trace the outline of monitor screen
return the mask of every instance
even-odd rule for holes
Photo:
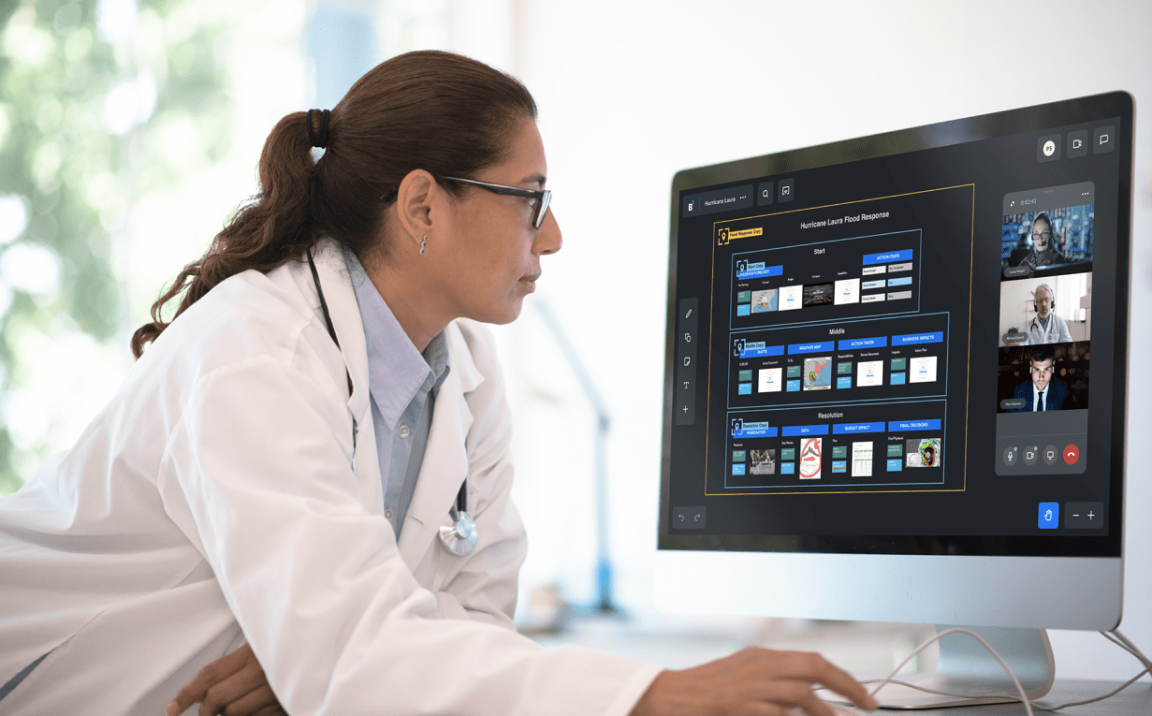
[[[1116,93],[966,119],[679,172],[673,180],[663,468],[659,545],[661,550],[918,555],[1120,557],[1121,547],[1130,239],[1132,108],[1128,94]]]

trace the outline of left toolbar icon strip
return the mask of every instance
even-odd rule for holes
[[[673,391],[673,407],[676,419],[676,425],[691,425],[695,423],[696,396],[696,354],[699,305],[699,299],[694,297],[681,299],[678,306],[677,316],[679,325],[675,327],[677,339],[676,344],[676,373],[674,387],[679,389]]]

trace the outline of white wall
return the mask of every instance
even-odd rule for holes
[[[566,236],[563,253],[545,261],[541,293],[564,319],[611,404],[615,419],[610,455],[613,538],[621,600],[636,612],[649,609],[659,470],[669,187],[673,173],[681,168],[1122,88],[1134,94],[1138,108],[1133,277],[1133,326],[1152,321],[1152,184],[1152,132],[1146,107],[1152,106],[1152,4],[1140,2],[792,3],[625,0],[490,0],[485,4],[507,14],[519,40],[510,56],[459,25],[452,36],[454,48],[491,60],[522,75],[539,100],[555,211]],[[591,414],[529,307],[524,320],[502,331],[518,416],[516,445],[520,460],[518,493],[534,538],[525,583],[555,573],[537,564],[554,564],[575,598],[589,598],[590,593]],[[1127,563],[1125,632],[1147,650],[1152,647],[1152,523],[1141,516],[1152,506],[1152,481],[1147,480],[1150,388],[1146,382],[1131,388]],[[1134,661],[1094,634],[1053,634],[1061,676],[1117,678],[1137,672]],[[1152,352],[1152,333],[1133,331],[1132,355]],[[1036,36],[1055,39],[1043,51]]]

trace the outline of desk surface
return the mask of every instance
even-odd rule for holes
[[[1137,682],[1114,696],[1102,702],[1069,708],[1057,713],[1073,716],[1152,716],[1152,685],[1147,682]],[[1044,697],[1040,702],[1055,705],[1097,697],[1117,688],[1122,682],[1075,680],[1062,680],[1058,679],[1049,694]],[[904,714],[911,716],[1020,716],[1027,713],[1022,704],[1001,704],[995,705],[914,711],[882,710],[875,713],[881,716]],[[1034,713],[1050,713],[1038,708],[1034,706]]]

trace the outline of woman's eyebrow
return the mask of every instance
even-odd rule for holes
[[[545,175],[541,174],[534,174],[522,180],[522,183],[537,183],[542,189],[545,184],[547,180]]]

